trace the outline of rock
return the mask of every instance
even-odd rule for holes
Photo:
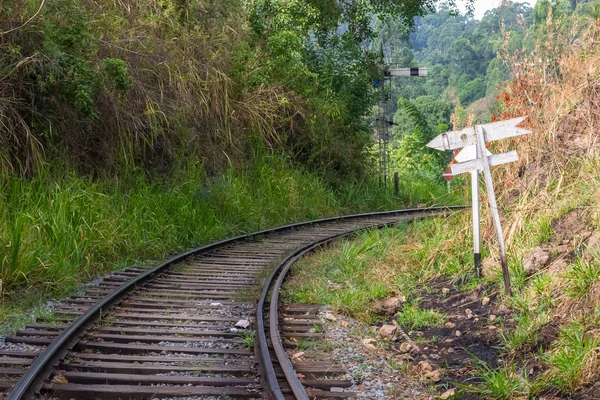
[[[456,324],[452,322],[446,322],[445,327],[445,328],[452,329],[456,327]]]
[[[344,392],[344,389],[340,387],[331,387],[330,390],[330,392],[335,392],[340,393]]]
[[[417,337],[423,337],[424,335],[425,334],[421,331],[417,331],[416,334]]]
[[[392,325],[384,325],[379,329],[378,336],[387,339],[392,339],[395,335],[397,328],[396,326]]]
[[[407,342],[404,342],[400,344],[399,348],[400,352],[404,353],[408,353],[412,350],[412,346],[411,344]]]
[[[488,297],[484,297],[482,300],[482,305],[485,306],[489,304],[490,302],[490,298]]]
[[[394,314],[399,310],[402,308],[403,303],[407,302],[406,301],[406,297],[404,296],[395,296],[397,297],[392,297],[384,299],[381,303],[381,308],[385,309],[388,313],[393,314]]]
[[[337,321],[337,316],[336,318],[333,314],[329,313],[326,313],[324,317],[326,319],[330,321]]]
[[[443,295],[447,295],[452,291],[448,288],[444,288],[442,289],[442,293]]]
[[[501,264],[493,259],[491,258],[487,258],[483,260],[482,261],[481,265],[482,271],[482,275],[487,278],[492,278],[496,276],[500,273],[501,268]]]
[[[451,388],[445,392],[440,396],[440,400],[446,400],[455,395],[456,391],[456,389],[455,388]]]
[[[488,328],[490,330],[494,330],[498,328],[494,325],[489,325]]]
[[[551,259],[551,252],[546,248],[539,247],[532,250],[524,256],[523,263],[524,272],[528,277],[540,271],[546,267],[550,263]]]
[[[250,323],[248,320],[239,320],[235,325],[235,327],[241,328],[245,329],[249,327]]]
[[[339,320],[338,325],[341,327],[346,328],[350,326],[350,323],[347,321],[343,320]]]
[[[460,337],[462,335],[461,331],[457,330],[455,332],[455,336],[458,337]]]
[[[210,303],[210,306],[217,307],[222,306],[222,303],[218,302],[213,302],[215,303]]]
[[[292,357],[294,359],[298,359],[302,357],[305,353],[306,352],[297,352],[299,353],[295,353]]]
[[[468,319],[469,319],[473,318],[473,314],[472,310],[467,308],[465,311],[466,317]]]
[[[476,323],[479,322],[479,318],[475,317],[477,318],[475,318],[472,320]]]
[[[433,371],[433,368],[429,362],[425,361],[420,361],[417,365],[418,369],[421,374],[425,374],[429,372]]]
[[[52,383],[61,384],[68,384],[68,380],[62,375],[60,374],[56,374],[58,375],[54,375],[51,381]]]
[[[440,381],[441,379],[441,375],[439,370],[434,370],[425,374],[425,377],[429,379],[433,382],[436,383]]]
[[[496,315],[492,314],[489,317],[489,322],[494,322],[496,319],[497,318]]]
[[[361,343],[366,350],[373,351],[377,350],[377,342],[376,340],[371,338],[369,338],[361,340]]]

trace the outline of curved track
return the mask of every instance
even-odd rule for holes
[[[289,335],[289,324],[294,325],[294,336],[302,335],[315,321],[305,316],[307,308],[290,306],[284,310],[289,317],[281,328],[279,290],[291,265],[305,253],[327,242],[359,230],[394,224],[401,220],[412,220],[447,213],[464,207],[405,210],[347,216],[285,226],[219,242],[183,253],[149,270],[133,268],[111,275],[84,293],[56,305],[53,318],[31,324],[6,340],[6,345],[0,352],[0,390],[9,393],[8,400],[32,399],[38,397],[50,399],[75,399],[246,398],[302,399],[325,397],[350,397],[342,393],[334,394],[329,389],[339,386],[340,382],[328,378],[333,375],[332,364],[325,362],[302,365],[291,363],[281,339]],[[321,378],[299,381],[298,372]],[[236,324],[245,321],[251,323],[248,328],[235,328]]]

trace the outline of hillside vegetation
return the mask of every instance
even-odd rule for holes
[[[301,0],[233,0],[49,1],[9,0],[0,7],[0,204],[0,321],[19,316],[31,305],[78,290],[80,284],[104,272],[139,262],[153,262],[175,251],[232,235],[295,221],[353,212],[431,203],[444,189],[436,183],[427,182],[397,198],[374,186],[370,116],[375,93],[373,77],[379,76],[382,66],[375,53],[365,50],[363,44],[373,36],[372,15],[400,17],[408,27],[415,17],[433,10],[434,0],[344,2]]]

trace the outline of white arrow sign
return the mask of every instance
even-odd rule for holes
[[[519,156],[516,151],[493,155],[486,148],[487,142],[518,136],[531,133],[530,131],[516,127],[528,117],[524,116],[507,120],[440,134],[426,145],[429,147],[440,150],[447,150],[464,149],[454,158],[459,163],[451,165],[451,171],[453,175],[470,172],[472,185],[474,237],[474,251],[475,269],[479,275],[480,269],[479,220],[479,185],[478,181],[479,173],[483,171],[492,218],[498,239],[500,251],[503,276],[507,295],[511,296],[510,278],[500,218],[490,170],[491,167],[517,161]]]
[[[460,163],[451,165],[452,174],[457,175],[468,172],[479,171],[484,170],[483,159],[470,159],[472,160]],[[518,161],[518,155],[516,151],[512,151],[510,152],[488,156],[488,162],[490,167],[496,166],[513,162]]]
[[[476,145],[473,145],[463,148],[453,159],[459,163],[462,163],[473,160],[477,159],[477,147]],[[488,150],[486,148],[486,155],[491,157],[492,153]]]
[[[440,134],[428,143],[427,146],[438,150],[453,150],[477,144],[477,135],[473,127],[463,129]],[[531,131],[516,127],[528,117],[524,116],[507,120],[481,125],[479,126],[483,129],[485,142],[489,142],[506,138],[518,136],[531,133]]]

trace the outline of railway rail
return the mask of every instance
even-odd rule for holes
[[[289,338],[318,336],[314,328],[319,322],[311,305],[281,305],[278,292],[292,264],[306,253],[328,242],[361,230],[395,224],[403,220],[412,220],[451,213],[465,207],[445,207],[362,214],[311,221],[263,231],[218,242],[182,253],[150,269],[135,267],[111,274],[83,293],[55,305],[52,317],[39,320],[5,339],[5,344],[0,353],[0,397],[10,400],[43,399],[132,399],[183,398],[203,399],[234,398],[277,399],[350,398],[353,394],[342,389],[352,383],[335,378],[343,372],[324,357],[317,354],[308,363],[291,360],[289,353]]]

